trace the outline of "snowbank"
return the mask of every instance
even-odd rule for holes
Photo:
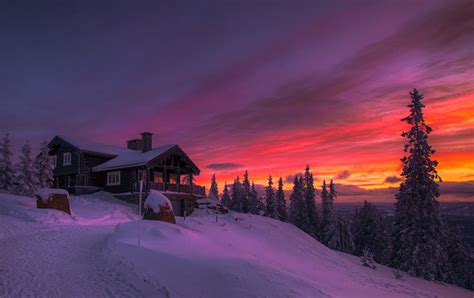
[[[146,200],[145,199],[144,207],[146,208],[150,208],[155,212],[153,213],[159,214],[160,212],[160,206],[165,206],[169,207],[172,212],[172,205],[170,201],[162,192],[154,190],[151,190]]]
[[[42,198],[42,199],[45,203],[48,202],[50,197],[56,194],[66,195],[69,200],[69,192],[63,189],[42,188],[36,191],[35,194]]]
[[[157,282],[173,297],[371,297],[472,297],[471,293],[459,288],[434,283],[404,275],[402,280],[396,279],[393,275],[392,269],[378,265],[376,271],[361,265],[359,258],[330,250],[292,225],[259,216],[235,214],[219,215],[216,223],[216,216],[197,212],[186,219],[178,218],[176,226],[158,222],[140,222],[141,247],[137,247],[137,222],[119,224],[109,242],[109,248],[112,255],[135,270],[143,279]]]

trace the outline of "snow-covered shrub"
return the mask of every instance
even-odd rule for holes
[[[375,262],[373,259],[373,256],[371,252],[366,248],[363,251],[363,253],[360,259],[363,266],[366,266],[372,269],[376,269]]]

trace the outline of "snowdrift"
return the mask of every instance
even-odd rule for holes
[[[109,242],[110,254],[127,264],[146,280],[156,280],[173,297],[368,297],[405,297],[409,296],[428,297],[470,297],[472,293],[453,287],[429,282],[404,275],[402,280],[398,280],[393,276],[392,269],[379,265],[376,271],[360,265],[359,258],[330,250],[318,242],[291,225],[259,216],[238,214],[218,215],[218,222],[215,215],[194,214],[186,219],[179,218],[176,226],[160,222],[140,222],[141,246],[137,247],[137,222],[119,224]]]

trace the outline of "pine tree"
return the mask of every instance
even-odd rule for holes
[[[260,202],[259,201],[258,192],[256,191],[254,182],[252,181],[250,193],[249,204],[248,208],[248,212],[249,212],[253,214],[259,214],[259,206]]]
[[[30,146],[27,142],[21,149],[22,154],[20,157],[20,161],[16,168],[15,183],[16,181],[14,191],[17,194],[27,196],[33,196],[38,187],[37,171],[33,165]]]
[[[422,102],[423,96],[415,88],[411,94],[411,102],[408,106],[411,114],[401,120],[412,126],[410,130],[402,134],[408,141],[404,149],[405,155],[401,160],[403,165],[402,180],[396,199],[395,221],[393,232],[393,248],[392,263],[395,268],[406,271],[411,275],[421,277],[430,280],[443,279],[446,268],[446,255],[441,244],[442,224],[439,215],[437,198],[439,197],[439,186],[436,181],[439,177],[436,170],[437,162],[431,159],[431,155],[436,153],[428,143],[428,136],[432,130],[425,122],[422,110],[425,106]]]
[[[374,205],[364,201],[364,205],[356,211],[353,221],[352,228],[354,240],[354,254],[360,256],[365,248],[371,251],[375,260],[379,263],[384,264],[388,264],[389,250],[389,241],[383,215]]]
[[[50,158],[49,153],[49,149],[46,142],[41,143],[41,150],[38,156],[35,161],[35,168],[38,175],[38,188],[48,188],[52,186],[54,180],[53,169]]]
[[[470,256],[470,252],[468,244],[464,243],[461,238],[461,234],[458,227],[450,227],[446,226],[444,229],[444,234],[447,240],[444,243],[448,259],[448,272],[445,281],[466,288],[473,290],[474,288],[474,261]]]
[[[218,185],[216,179],[215,173],[214,173],[211,180],[211,184],[209,192],[209,198],[217,200],[219,196],[218,193]]]
[[[322,219],[320,237],[321,242],[327,246],[331,248],[336,249],[338,245],[338,240],[341,238],[338,235],[337,225],[336,218],[333,211],[333,202],[335,194],[334,186],[330,187],[333,191],[333,193],[328,192],[325,179],[323,183],[321,195],[322,203]],[[332,180],[330,185],[333,185]]]
[[[307,233],[309,232],[309,221],[308,214],[306,210],[306,206],[304,198],[303,179],[299,175],[295,175],[293,191],[290,197],[290,205],[289,212],[290,222],[297,227]]]
[[[243,191],[242,196],[242,208],[244,213],[250,212],[249,211],[249,204],[251,192],[251,188],[249,179],[248,175],[248,171],[246,170],[244,174],[244,178],[242,184]]]
[[[304,189],[304,200],[306,205],[306,209],[308,221],[308,226],[307,231],[312,237],[318,238],[319,230],[319,218],[317,209],[316,205],[314,183],[313,175],[310,171],[309,165],[308,164],[305,170],[303,181]]]
[[[270,174],[268,181],[268,185],[265,190],[266,197],[265,198],[265,202],[266,208],[265,212],[267,217],[278,219],[279,217],[276,209],[275,198],[274,190],[273,185],[272,177]]]
[[[280,176],[278,183],[278,189],[275,195],[276,210],[278,215],[278,218],[282,221],[287,222],[288,218],[286,207],[285,194],[283,188],[283,181],[281,177]]]
[[[0,145],[0,189],[6,190],[10,190],[13,188],[14,174],[14,169],[12,159],[12,153],[9,135],[10,134],[6,133]]]
[[[227,183],[225,183],[225,184],[222,197],[221,199],[221,203],[224,207],[229,208],[230,208],[231,204],[231,198],[229,194]]]
[[[351,222],[348,220],[343,219],[340,215],[336,217],[336,219],[337,235],[334,249],[338,250],[343,252],[352,254],[354,249],[353,234],[352,236],[351,227]]]
[[[237,177],[234,181],[233,186],[232,184],[231,204],[231,210],[239,212],[243,212],[242,195],[243,193],[242,189],[242,185],[240,182],[240,177]]]

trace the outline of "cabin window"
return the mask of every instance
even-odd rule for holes
[[[70,165],[71,165],[71,153],[69,152],[67,152],[63,154],[63,166]]]
[[[120,184],[120,171],[115,171],[117,172],[108,172],[107,175],[107,186],[121,185]]]
[[[169,184],[177,184],[177,174],[173,173],[169,174]]]
[[[57,166],[57,156],[55,155],[51,156],[50,157],[51,166],[54,168]]]
[[[162,172],[154,172],[154,177],[153,181],[156,183],[164,183],[164,179],[163,174]]]

